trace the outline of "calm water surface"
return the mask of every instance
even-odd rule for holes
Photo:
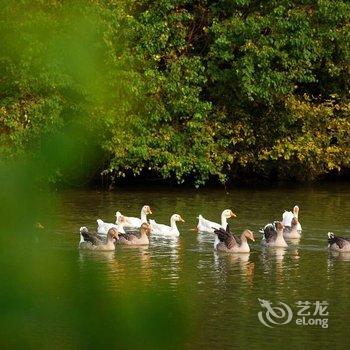
[[[136,297],[128,303],[137,305],[151,287],[155,298],[165,292],[176,307],[168,312],[171,317],[180,317],[179,324],[170,332],[176,332],[181,329],[182,347],[187,349],[276,348],[292,349],[297,347],[303,349],[324,348],[345,349],[349,348],[350,308],[350,255],[330,254],[327,250],[326,234],[329,230],[341,235],[350,236],[350,187],[347,183],[307,187],[223,190],[219,189],[196,190],[173,188],[150,188],[122,189],[107,193],[94,191],[69,191],[56,194],[60,204],[53,219],[59,224],[52,231],[52,245],[59,251],[63,250],[78,268],[80,279],[76,285],[86,293],[94,293],[93,281],[88,280],[92,268],[98,273],[100,282],[116,299],[128,293],[135,285]],[[180,213],[187,223],[178,225],[181,233],[179,239],[164,239],[152,237],[150,246],[146,248],[117,247],[116,253],[81,252],[77,251],[79,226],[85,226],[95,230],[97,217],[112,223],[116,209],[129,216],[138,216],[143,204],[149,204],[154,212],[151,217],[160,223],[168,223],[172,213]],[[230,220],[232,232],[241,233],[246,227],[255,232],[256,242],[251,244],[251,254],[219,254],[213,251],[213,234],[198,234],[190,230],[196,226],[198,213],[219,223],[221,211],[230,207],[237,215],[237,219]],[[286,250],[262,249],[258,230],[268,222],[280,219],[284,209],[291,210],[296,203],[300,208],[299,218],[303,228],[303,236],[300,242],[293,242]],[[325,301],[329,302],[328,328],[323,328],[319,325],[295,325],[298,301]],[[282,301],[290,306],[295,315],[290,323],[269,328],[259,322],[258,313],[263,310],[258,299],[270,300],[275,305]],[[68,332],[63,324],[57,332],[69,344]]]

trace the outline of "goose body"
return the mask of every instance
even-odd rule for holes
[[[108,232],[105,240],[95,233],[90,233],[86,227],[80,227],[80,236],[79,249],[86,250],[107,251],[111,251],[115,250],[114,241],[117,237],[117,231],[115,228],[111,228]]]
[[[181,234],[180,233],[177,227],[176,222],[180,221],[181,222],[185,222],[181,217],[180,215],[176,214],[175,214],[171,216],[170,221],[170,226],[162,224],[158,224],[155,220],[150,220],[150,226],[151,232],[153,235],[157,235],[173,237],[177,237]]]
[[[296,204],[293,209],[293,213],[292,211],[285,211],[282,215],[282,223],[284,226],[285,227],[291,227],[292,219],[295,218],[298,220],[298,223],[296,229],[300,233],[302,230],[301,224],[300,223],[298,219],[299,209],[299,208]]]
[[[250,253],[250,248],[247,239],[255,241],[253,233],[249,230],[244,230],[240,237],[230,232],[227,224],[226,230],[222,228],[213,230],[218,238],[218,242],[214,248],[219,251],[225,252],[236,253]]]
[[[112,224],[114,223],[107,223],[100,219],[97,219],[97,233],[101,235],[107,235],[107,231],[108,233],[109,229],[114,228],[120,233],[125,233],[125,231],[122,224],[118,223]]]
[[[123,215],[119,212],[116,213],[117,220],[118,222],[118,218],[122,216],[124,219],[124,227],[126,231],[128,231],[134,229],[139,229],[143,223],[147,223],[147,215],[152,213],[150,206],[146,205],[142,207],[140,215],[140,218],[134,217],[130,217]]]
[[[145,223],[144,222],[141,226],[139,236],[136,232],[123,234],[119,234],[116,242],[117,244],[128,245],[138,245],[136,246],[143,245],[149,245],[149,239],[148,235],[150,234],[150,228],[149,224]]]
[[[222,212],[221,217],[221,222],[220,224],[206,219],[201,215],[198,216],[198,221],[197,230],[200,232],[206,232],[213,233],[216,228],[217,230],[221,228],[225,229],[227,226],[227,219],[231,218],[232,217],[236,217],[236,215],[230,209],[226,209]]]
[[[330,232],[328,234],[328,248],[335,251],[344,252],[350,252],[350,238],[345,238],[340,236],[336,236],[334,233]]]
[[[281,222],[275,221],[275,222],[268,224],[264,227],[263,232],[262,245],[270,247],[286,247],[288,246],[283,236],[283,230],[284,226]]]
[[[293,217],[291,222],[290,226],[284,226],[283,230],[283,234],[284,238],[291,239],[299,239],[301,238],[301,234],[299,230],[298,229],[298,219],[295,217]]]

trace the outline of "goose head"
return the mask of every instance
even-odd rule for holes
[[[293,213],[296,218],[298,218],[299,210],[299,208],[296,204],[293,209]]]
[[[184,222],[186,221],[178,214],[173,214],[171,218],[171,221],[175,221]]]
[[[151,209],[149,205],[145,205],[143,206],[141,211],[147,215],[149,214],[153,214],[152,213]]]
[[[122,213],[118,211],[115,213],[116,221],[117,222],[119,222],[120,218],[124,215],[120,214]]]
[[[113,227],[109,229],[107,233],[108,240],[109,239],[118,239],[119,234],[117,229],[114,227]]]
[[[126,222],[125,216],[123,215],[119,212],[117,212],[116,215],[116,223],[118,224],[122,224]]]
[[[297,226],[299,222],[297,217],[293,217],[292,221],[291,222],[291,227],[293,228],[297,227]]]
[[[88,230],[87,227],[80,227],[79,231],[80,233],[80,243],[84,242],[84,234],[88,234]]]
[[[247,229],[248,230],[243,231],[243,234],[242,234],[245,238],[249,239],[254,242],[255,240],[253,232]]]
[[[279,221],[275,221],[274,224],[275,227],[277,232],[283,232],[284,227],[283,223]]]
[[[226,218],[227,219],[232,217],[236,217],[236,214],[233,213],[232,210],[228,209],[226,209],[222,212],[222,216]]]
[[[87,227],[80,227],[79,232],[81,233],[79,234],[88,233],[88,231]]]
[[[141,235],[144,234],[150,235],[149,234],[151,233],[151,229],[149,224],[147,223],[143,223],[140,228]]]

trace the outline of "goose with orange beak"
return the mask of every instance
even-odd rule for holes
[[[103,239],[96,234],[90,233],[86,227],[80,227],[80,236],[79,249],[85,250],[104,251],[114,251],[115,247],[114,243],[117,238],[118,240],[118,230],[113,227],[109,229],[107,233],[106,240]]]
[[[248,239],[254,242],[255,240],[253,232],[247,229],[243,231],[240,237],[230,232],[229,226],[227,225],[226,229],[221,228],[219,229],[215,229],[214,232],[218,238],[217,243],[213,248],[219,251],[233,253],[250,253],[250,248],[247,239]]]
[[[226,229],[227,225],[227,220],[230,218],[235,218],[236,216],[231,209],[224,209],[221,215],[221,222],[220,224],[206,219],[201,215],[198,216],[198,221],[197,230],[200,232],[205,232],[214,233],[215,228],[216,229],[220,229],[221,228]]]
[[[171,237],[178,237],[180,234],[179,230],[178,230],[176,222],[185,222],[182,217],[178,214],[173,214],[170,219],[170,226],[162,224],[158,224],[155,220],[150,220],[150,224],[151,232],[154,235],[166,236]]]
[[[283,236],[284,234],[284,226],[282,222],[276,221],[273,222],[266,225],[262,231],[263,235],[263,236],[261,244],[268,247],[286,247],[288,246]]]
[[[150,225],[144,222],[141,226],[139,235],[137,232],[123,234],[119,234],[118,239],[116,242],[117,244],[128,245],[138,246],[143,245],[149,245]]]
[[[139,229],[143,223],[148,223],[147,216],[148,215],[152,214],[152,211],[149,205],[144,205],[141,209],[140,218],[134,217],[130,217],[123,215],[118,211],[116,215],[117,222],[121,215],[124,219],[124,229],[126,232],[132,230]]]

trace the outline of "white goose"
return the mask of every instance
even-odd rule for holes
[[[173,237],[178,237],[180,234],[176,224],[177,221],[184,222],[185,222],[179,214],[173,214],[170,219],[170,226],[162,224],[158,224],[155,220],[150,220],[150,224],[151,232],[154,235],[159,235]]]
[[[103,235],[107,235],[107,233],[111,228],[115,228],[117,229],[119,233],[125,233],[122,222],[121,223],[122,219],[118,221],[118,219],[115,224],[111,223],[107,223],[100,219],[97,219],[97,233]]]
[[[217,230],[221,228],[226,229],[227,225],[227,219],[231,218],[232,217],[236,217],[236,213],[235,215],[230,209],[226,209],[222,212],[221,217],[221,224],[219,224],[215,222],[210,221],[206,219],[201,215],[198,216],[198,221],[197,230],[200,232],[208,232],[213,233],[216,228]]]
[[[130,217],[123,215],[118,211],[116,214],[117,223],[120,216],[124,216],[124,226],[125,230],[137,229],[140,228],[143,223],[148,223],[147,219],[147,215],[152,213],[150,206],[146,205],[144,205],[141,210],[140,217],[141,218],[134,217]]]
[[[293,212],[289,211],[284,211],[283,215],[282,216],[282,224],[286,227],[291,227],[292,223],[292,219],[295,218],[298,220],[299,208],[296,204],[293,209]],[[301,232],[302,230],[302,228],[300,223],[299,220],[296,229],[297,231]]]

